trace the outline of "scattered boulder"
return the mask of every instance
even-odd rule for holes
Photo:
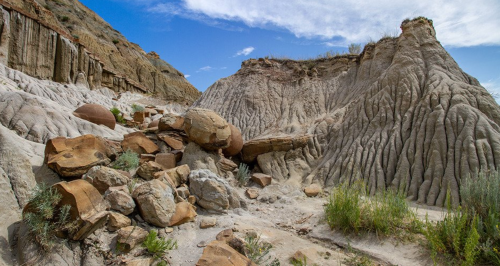
[[[117,243],[119,243],[122,250],[127,252],[134,248],[137,244],[141,244],[146,238],[148,234],[149,233],[145,230],[137,226],[128,226],[118,230]]]
[[[229,209],[242,207],[242,200],[234,189],[226,181],[207,169],[192,170],[189,176],[191,194],[196,197],[196,202],[202,207],[209,211],[224,212]]]
[[[146,222],[159,227],[165,227],[169,225],[171,218],[175,211],[176,207],[171,188],[162,182],[156,179],[151,180],[142,184],[134,190],[132,197],[136,200],[142,217]]]
[[[318,194],[322,192],[322,189],[320,185],[316,184],[312,184],[304,188],[304,193],[309,197],[314,197],[318,195]]]
[[[194,220],[197,215],[197,214],[193,205],[192,205],[188,202],[180,202],[176,204],[175,211],[170,220],[169,226],[174,226],[189,222]]]
[[[184,128],[189,139],[205,149],[210,150],[226,149],[229,145],[231,140],[231,130],[227,121],[211,110],[198,108],[194,108],[189,110],[188,110],[185,116]]]
[[[134,210],[136,206],[136,205],[133,199],[130,194],[125,191],[121,190],[113,190],[109,191],[109,189],[105,196],[105,199],[109,202],[111,210],[115,210],[125,215],[127,215],[131,214]]]
[[[49,140],[46,145],[45,150],[45,163],[62,177],[71,178],[80,177],[84,174],[91,168],[97,165],[105,165],[110,163],[110,159],[116,156],[113,149],[109,147],[105,141],[101,138],[93,135],[86,135],[71,139],[59,137]]]
[[[200,222],[200,228],[203,229],[210,228],[215,226],[217,222],[217,219],[214,217],[204,217]]]
[[[156,155],[155,162],[162,166],[163,169],[168,169],[175,168],[176,166],[176,162],[175,155],[171,153],[159,153],[157,154]]]
[[[120,213],[114,212],[110,212],[108,216],[107,230],[111,231],[115,231],[121,228],[126,227],[131,225],[131,219]]]
[[[231,124],[229,124],[229,125],[231,132],[231,137],[230,144],[227,148],[223,149],[223,152],[225,156],[234,156],[240,153],[243,147],[243,140],[241,132],[238,128]]]
[[[226,266],[235,265],[255,266],[257,265],[248,258],[241,254],[224,242],[215,240],[208,244],[205,248],[201,257],[196,265],[199,266],[208,266],[217,265]]]
[[[141,164],[137,171],[137,174],[141,177],[146,180],[150,180],[155,178],[155,173],[163,171],[163,166],[153,161],[148,161],[142,164]]]
[[[116,170],[108,167],[102,166],[94,166],[82,177],[93,185],[103,195],[109,187],[121,186],[128,184],[129,178]]]
[[[153,154],[159,151],[159,147],[152,141],[148,138],[147,138],[145,134],[141,132],[136,132],[125,135],[124,134],[124,139],[121,144],[122,145],[122,149],[125,151],[129,149],[133,151],[138,154]]]
[[[271,184],[272,180],[272,177],[268,175],[261,173],[253,173],[251,176],[251,180],[256,183],[262,187],[266,187],[267,185]]]
[[[248,198],[252,199],[256,199],[259,195],[259,191],[255,188],[248,188],[245,193],[246,194]]]
[[[53,186],[62,196],[61,200],[58,204],[58,206],[62,206],[67,205],[71,206],[70,211],[70,216],[72,221],[78,220],[79,228],[76,233],[70,236],[73,240],[80,240],[84,239],[98,228],[102,226],[106,221],[107,214],[105,201],[97,189],[88,182],[82,179],[78,179],[70,182],[65,182],[65,181],[54,184]],[[29,203],[25,209],[29,209]]]
[[[184,129],[184,119],[182,116],[176,115],[172,113],[167,113],[161,118],[158,125],[158,129],[161,131],[168,131],[172,130],[177,131],[183,131]]]
[[[73,115],[80,118],[99,125],[104,125],[109,128],[114,130],[116,123],[115,118],[111,111],[107,109],[103,106],[98,104],[85,104],[73,111]]]

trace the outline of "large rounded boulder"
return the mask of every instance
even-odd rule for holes
[[[227,156],[234,156],[238,154],[239,154],[243,147],[243,140],[241,132],[238,128],[231,124],[229,124],[231,132],[231,139],[230,144],[227,148],[223,150],[224,155]]]
[[[77,109],[72,113],[76,116],[80,118],[99,125],[105,125],[111,129],[115,129],[116,122],[115,118],[111,111],[102,106],[98,104],[85,104]]]
[[[189,109],[185,115],[184,128],[189,139],[207,150],[213,150],[224,149],[229,147],[231,139],[231,130],[228,122],[212,110],[197,108]]]

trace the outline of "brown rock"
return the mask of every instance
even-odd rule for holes
[[[135,202],[131,196],[128,192],[129,191],[117,190],[109,190],[106,194],[105,199],[109,202],[110,206],[111,209],[114,210],[118,211],[125,215],[127,215],[131,214],[134,210],[136,206]]]
[[[148,124],[148,128],[158,128],[159,120],[158,118],[157,120],[155,120]]]
[[[140,166],[137,171],[137,174],[141,177],[146,180],[150,180],[155,178],[155,173],[157,173],[163,171],[163,166],[157,163],[152,161],[148,161],[140,165]]]
[[[189,222],[194,220],[197,215],[197,214],[193,206],[188,202],[180,202],[176,204],[175,212],[171,218],[170,221],[169,226],[173,226],[178,225]]]
[[[85,174],[83,178],[93,185],[103,195],[109,187],[114,187],[119,186],[126,185],[130,179],[126,176],[122,174],[114,169],[108,167],[102,166],[94,166]]]
[[[231,160],[230,160],[226,158],[222,158],[217,162],[218,166],[218,170],[219,169],[222,171],[231,172],[238,168],[238,165]]]
[[[256,183],[260,185],[262,187],[264,187],[272,183],[272,177],[268,175],[261,173],[253,173],[251,176],[251,180]]]
[[[193,205],[196,203],[196,197],[192,195],[190,195],[187,200],[189,200],[187,201]]]
[[[185,116],[184,128],[189,139],[207,150],[215,150],[227,148],[230,144],[231,138],[231,130],[227,121],[211,110],[198,108],[195,108],[188,110]]]
[[[138,123],[142,124],[144,122],[145,118],[145,113],[143,112],[135,112],[133,115],[133,120]]]
[[[111,129],[115,129],[116,122],[115,118],[111,111],[107,109],[103,106],[96,104],[84,104],[84,105],[76,109],[73,113],[75,116],[93,123],[100,125],[105,125]]]
[[[168,131],[172,130],[179,131],[183,131],[184,129],[184,117],[170,113],[167,113],[161,118],[159,122],[158,127],[160,131]]]
[[[232,229],[226,229],[220,232],[216,235],[216,240],[221,241],[227,243],[234,238],[234,234]]]
[[[124,139],[121,144],[124,151],[128,150],[129,149],[137,153],[138,154],[153,154],[159,151],[159,147],[153,142],[149,139],[148,139],[144,133],[140,132],[135,132],[125,135],[124,134]]]
[[[107,229],[110,231],[115,231],[121,228],[131,225],[131,219],[122,214],[114,212],[109,212],[108,219]]]
[[[238,128],[231,124],[229,124],[231,131],[231,139],[229,147],[228,147],[222,150],[225,156],[235,156],[235,155],[239,154],[243,147],[243,139],[241,133],[241,132]]]
[[[183,151],[179,150],[175,150],[171,152],[171,153],[175,155],[176,161],[177,163],[181,161],[183,157]]]
[[[257,266],[251,260],[239,253],[234,249],[227,244],[223,242],[215,240],[210,243],[205,248],[201,257],[195,266],[211,266],[215,265],[220,266]]]
[[[320,185],[316,184],[312,184],[304,188],[304,193],[309,197],[314,197],[321,193],[322,189]]]
[[[155,161],[156,157],[154,154],[141,154],[140,157],[139,164],[141,164],[151,161]]]
[[[171,218],[175,211],[176,207],[171,188],[162,182],[156,179],[151,180],[142,184],[134,190],[132,197],[136,200],[142,217],[145,221],[159,227],[164,227],[168,226]]]
[[[179,185],[187,183],[189,175],[191,171],[188,165],[182,165],[177,167],[170,169],[165,170],[165,172],[170,178],[173,182],[175,186],[176,187],[181,186]]]
[[[86,181],[81,179],[78,179],[70,182],[60,182],[53,185],[54,188],[62,195],[62,199],[58,204],[58,206],[62,206],[67,205],[71,206],[70,213],[71,220],[73,221],[78,219],[79,228],[77,232],[70,237],[74,240],[80,240],[84,239],[98,228],[102,226],[106,221],[107,213],[105,210],[106,206],[102,196],[96,188]]]
[[[163,141],[165,141],[165,143],[173,149],[177,150],[181,150],[184,149],[184,145],[183,142],[174,138],[169,136],[165,136],[164,138],[163,136]]]
[[[98,165],[104,165],[109,163],[110,161],[109,157],[116,156],[113,149],[107,146],[107,144],[102,138],[91,135],[86,135],[71,139],[60,137],[49,140],[46,145],[45,150],[45,161],[49,167],[63,177],[71,177],[69,178],[79,177],[87,172],[91,167]]]
[[[189,199],[187,198],[191,195],[190,194],[188,187],[184,185],[185,186],[181,186],[177,188],[176,189],[177,194],[184,199]]]
[[[203,229],[210,228],[215,226],[217,222],[217,219],[214,217],[204,217],[200,222],[200,228]]]
[[[258,155],[264,154],[270,152],[284,151],[288,151],[306,146],[312,137],[313,136],[307,135],[303,135],[305,136],[293,137],[289,136],[283,137],[266,138],[260,139],[255,139],[245,142],[242,149],[242,157],[243,161],[249,163],[255,161]]]
[[[247,197],[251,199],[256,199],[259,195],[259,191],[255,188],[248,188],[245,193],[246,193]]]
[[[171,153],[158,153],[156,156],[155,162],[162,166],[163,169],[171,169],[176,167],[176,162],[175,155]]]
[[[122,250],[127,252],[134,248],[137,244],[141,244],[146,238],[148,234],[149,233],[145,230],[137,226],[127,226],[129,227],[125,227],[118,230],[117,242],[119,243]]]

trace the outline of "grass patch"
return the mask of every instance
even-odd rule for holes
[[[127,123],[126,122],[121,113],[121,111],[116,107],[114,107],[110,109],[111,113],[114,115],[116,122],[123,124]]]
[[[169,239],[160,238],[157,236],[157,232],[155,230],[151,230],[148,235],[144,242],[143,241],[142,246],[146,248],[149,254],[150,254],[156,259],[158,259],[165,255],[167,251],[171,250],[176,249],[178,248],[177,241],[169,238]]]
[[[70,205],[65,205],[59,208],[58,205],[62,198],[62,196],[56,189],[49,186],[44,183],[39,183],[35,189],[28,203],[27,212],[23,213],[22,220],[26,225],[30,234],[34,239],[37,244],[41,247],[43,251],[48,251],[52,249],[58,241],[56,235],[65,232],[73,233],[78,229],[78,225],[77,221],[70,221]]]
[[[239,186],[244,186],[247,184],[250,177],[250,173],[248,165],[244,164],[245,163],[240,163],[237,174],[236,175],[236,179],[238,182]]]
[[[260,236],[255,237],[253,236],[245,236],[245,246],[247,250],[247,257],[255,263],[259,265],[275,266],[279,266],[280,264],[279,260],[275,258],[273,259],[269,256],[268,256],[271,249],[272,249],[272,245],[269,243],[261,241]],[[269,261],[271,261],[267,264],[263,264]]]
[[[331,228],[339,229],[345,232],[353,233],[366,232],[375,232],[379,235],[386,235],[393,234],[397,235],[404,234],[408,232],[418,232],[422,229],[422,224],[416,217],[416,213],[410,210],[403,194],[394,192],[390,190],[378,193],[369,199],[366,187],[362,182],[357,182],[350,186],[344,184],[334,189],[325,208],[326,219]]]
[[[113,164],[113,168],[116,169],[120,169],[126,171],[136,168],[139,166],[139,155],[131,150],[129,149],[118,157],[118,158]]]

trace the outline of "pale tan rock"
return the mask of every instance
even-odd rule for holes
[[[251,176],[251,180],[256,183],[262,187],[264,187],[271,184],[272,182],[272,177],[269,175],[268,175],[261,173],[253,173]]]
[[[242,137],[241,132],[238,128],[231,124],[229,124],[231,131],[231,139],[230,144],[227,148],[223,149],[223,152],[225,156],[234,156],[240,153],[243,147],[244,142]]]
[[[112,210],[115,210],[125,215],[127,215],[131,214],[134,210],[136,206],[135,202],[131,196],[128,192],[129,191],[119,190],[115,190],[109,191],[109,189],[105,196],[106,201],[108,201]]]
[[[170,131],[168,130],[183,131],[184,129],[184,117],[171,113],[167,113],[161,118],[159,122],[158,127],[160,131]]]
[[[191,171],[188,165],[184,164],[174,168],[165,170],[164,172],[168,175],[173,182],[174,186],[178,187],[182,184],[183,184],[187,183],[189,175]]]
[[[137,171],[137,174],[141,177],[146,180],[150,180],[155,178],[155,174],[164,170],[163,166],[153,161],[149,161],[140,165],[140,166]]]
[[[181,186],[176,189],[177,194],[184,199],[188,199],[188,198],[190,195],[189,188],[185,186]]]
[[[227,148],[229,146],[231,139],[231,130],[227,121],[211,110],[196,108],[188,110],[185,116],[184,127],[186,133],[190,140],[196,143],[205,149],[210,150],[215,150]]]
[[[238,166],[238,165],[231,160],[225,158],[221,158],[218,162],[218,165],[217,165],[220,170],[227,172],[232,172],[239,167]]]
[[[171,188],[162,182],[156,179],[153,179],[142,184],[135,189],[132,196],[136,201],[143,219],[150,224],[160,227],[164,227],[168,226],[171,218],[175,211],[176,206]]]
[[[316,184],[312,184],[304,188],[304,193],[309,197],[314,197],[318,195],[318,194],[322,192],[322,189],[320,185]]]
[[[234,249],[227,244],[223,242],[215,240],[208,244],[205,248],[201,257],[198,261],[196,265],[199,266],[210,266],[214,265],[223,266],[235,266],[239,265],[252,266],[257,266],[251,260],[239,253]]]
[[[245,195],[246,194],[248,198],[252,199],[256,199],[259,195],[259,190],[255,188],[249,188],[245,191]]]
[[[128,150],[129,149],[137,153],[138,154],[153,154],[159,151],[159,149],[157,145],[146,137],[143,132],[135,132],[125,135],[124,134],[124,139],[121,144],[124,151]]]
[[[168,136],[164,136],[162,139],[165,143],[173,149],[178,150],[180,150],[184,149],[184,145],[182,141],[172,137]]]
[[[115,170],[111,168],[103,166],[94,166],[82,177],[93,185],[103,195],[109,187],[113,187],[125,185],[129,182],[130,178]]]
[[[180,202],[176,204],[175,211],[170,220],[169,226],[174,226],[189,222],[194,221],[197,214],[195,210],[193,205],[192,205],[188,202]]]
[[[215,226],[217,222],[217,219],[214,217],[204,217],[200,222],[200,228],[203,229],[210,228]]]
[[[196,197],[192,195],[190,195],[187,200],[189,200],[187,201],[193,205],[196,203]]]
[[[136,245],[140,245],[146,238],[148,234],[149,233],[145,230],[137,226],[128,226],[118,230],[117,242],[119,243],[122,250],[127,252],[134,248]]]
[[[156,154],[155,162],[162,166],[163,169],[171,169],[176,167],[176,162],[175,155],[171,153],[160,153]]]
[[[115,231],[121,228],[126,227],[131,225],[131,219],[122,214],[115,212],[109,212],[108,217],[107,229],[110,231]]]

